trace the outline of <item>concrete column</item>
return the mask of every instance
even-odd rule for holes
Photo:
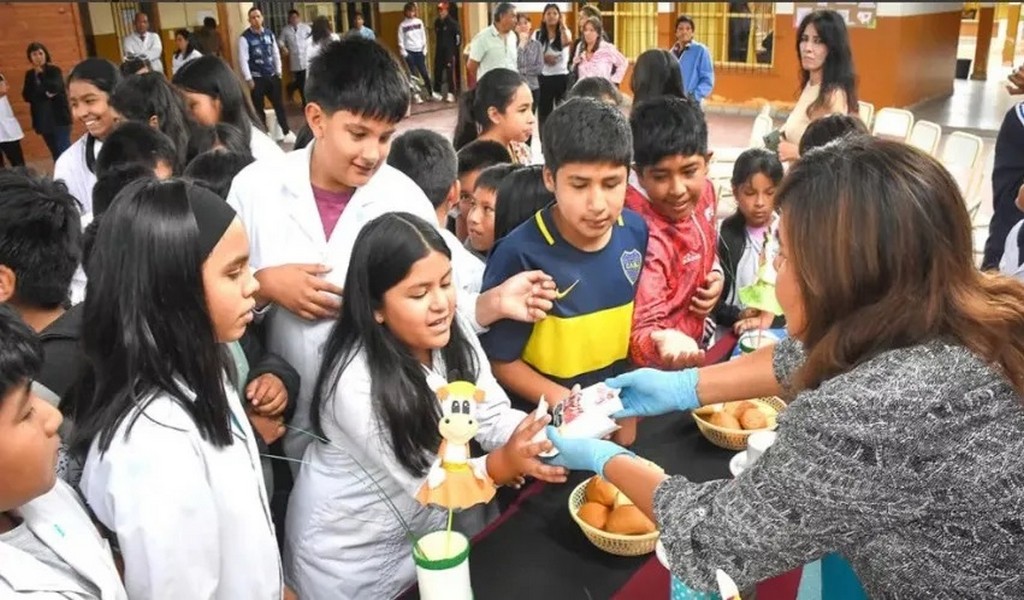
[[[983,5],[979,8],[975,55],[973,63],[974,70],[971,76],[972,80],[984,81],[987,80],[988,63],[988,58],[990,50],[994,24],[994,15],[995,9],[990,3],[988,6]]]

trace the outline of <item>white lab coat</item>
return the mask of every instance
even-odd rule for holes
[[[82,205],[82,214],[92,213],[92,192],[97,179],[96,174],[89,170],[86,164],[87,134],[82,136],[71,145],[56,161],[53,176],[55,180],[63,180],[69,191]],[[98,156],[102,145],[101,140],[96,140],[94,144],[94,156]]]
[[[322,52],[324,48],[328,43],[341,40],[340,36],[336,33],[331,33],[327,40],[323,40],[319,43],[313,43],[311,39],[308,51],[307,52],[307,62],[311,61]]]
[[[233,444],[220,449],[202,439],[192,419],[168,394],[160,394],[147,404],[126,438],[127,417],[119,427],[109,449],[101,455],[95,442],[88,454],[80,486],[97,519],[116,534],[125,564],[125,586],[131,598],[179,600],[185,598],[211,600],[281,600],[283,588],[281,566],[255,437],[233,386],[225,378],[225,387],[232,415]]]
[[[24,136],[23,131],[13,111],[7,95],[0,96],[0,142],[12,142],[21,140]]]
[[[162,43],[159,34],[154,32],[147,32],[142,40],[137,33],[133,32],[123,38],[122,43],[123,56],[126,60],[129,56],[135,56],[144,58],[149,61],[150,69],[157,72],[163,73],[162,54],[163,56]]]
[[[278,37],[280,45],[288,50],[288,54],[290,71],[294,72],[306,70],[308,65],[308,50],[311,43],[311,28],[308,24],[300,22],[297,26],[287,25],[282,29]]]
[[[172,54],[172,75],[177,73],[180,68],[189,62],[202,57],[202,53],[194,49],[186,55],[181,55],[178,53]]]
[[[360,351],[341,374],[334,396],[322,408],[325,436],[337,446],[314,442],[307,447],[287,513],[285,552],[286,580],[300,598],[346,600],[378,599],[387,600],[395,597],[415,581],[412,547],[399,523],[368,479],[376,480],[417,536],[445,528],[447,512],[442,509],[423,507],[414,497],[427,477],[414,477],[400,465],[390,445],[390,436],[375,416],[371,391],[371,379],[364,352]],[[507,395],[494,379],[484,352],[468,324],[459,318],[454,323],[463,329],[476,353],[481,370],[475,384],[487,394],[476,415],[480,428],[476,438],[487,451],[498,448],[507,441],[526,414],[511,408]],[[447,372],[439,352],[432,353],[433,371],[438,374]]]
[[[127,600],[127,596],[113,561],[109,545],[99,534],[73,489],[58,478],[52,490],[13,511],[38,538],[73,569],[99,589],[101,600]],[[80,583],[53,569],[21,550],[0,542],[0,597],[5,599],[13,597],[42,600],[77,600],[88,596]]]
[[[310,159],[315,142],[305,148],[288,153],[280,159],[259,160],[243,169],[234,179],[227,201],[237,212],[246,229],[250,242],[250,263],[255,270],[292,263],[321,263],[333,269],[323,277],[340,288],[344,286],[354,241],[361,228],[374,217],[393,212],[409,212],[437,225],[436,213],[420,188],[406,175],[384,163],[366,185],[356,191],[338,220],[330,239],[326,240],[310,182]],[[320,365],[323,347],[335,322],[331,320],[308,322],[280,307],[275,307],[265,316],[268,349],[288,361],[297,371],[302,382],[292,426],[308,430],[310,422],[310,400]],[[288,457],[300,459],[311,438],[290,428],[285,436],[284,448]],[[476,328],[476,295],[468,295],[460,289],[458,296],[459,312]],[[456,272],[455,278],[457,286],[464,275]]]
[[[267,134],[254,125],[251,127],[250,150],[255,160],[282,158],[286,152]]]

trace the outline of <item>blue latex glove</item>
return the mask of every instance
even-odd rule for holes
[[[633,453],[610,441],[585,438],[581,439],[571,439],[561,436],[555,427],[547,426],[546,433],[548,438],[559,452],[556,456],[545,460],[548,464],[578,471],[591,471],[603,476],[604,465],[615,456],[623,454],[635,457]]]
[[[688,369],[680,371],[664,371],[648,368],[644,368],[605,380],[605,385],[622,390],[620,396],[624,409],[613,415],[614,419],[643,416],[654,416],[697,408],[700,404],[697,397],[696,389],[698,378],[697,369]]]

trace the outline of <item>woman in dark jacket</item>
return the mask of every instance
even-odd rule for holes
[[[52,63],[50,54],[44,45],[35,41],[28,45],[26,52],[27,58],[33,67],[26,72],[22,95],[24,101],[30,105],[31,110],[32,128],[42,136],[50,151],[54,161],[70,146],[71,116],[62,71]]]

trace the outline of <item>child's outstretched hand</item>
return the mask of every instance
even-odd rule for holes
[[[491,452],[487,466],[492,479],[498,484],[517,483],[523,475],[553,483],[564,483],[567,478],[567,471],[562,467],[545,464],[538,458],[539,454],[553,449],[552,442],[545,440],[533,441],[537,436],[551,421],[550,415],[537,419],[534,414],[528,414],[518,426],[509,439],[501,448]]]
[[[284,412],[288,404],[288,392],[282,380],[274,374],[266,373],[252,380],[246,387],[246,397],[256,414],[269,417],[278,417]]]
[[[542,320],[552,308],[557,294],[556,284],[550,276],[539,270],[517,273],[497,287],[481,296],[482,299],[487,294],[494,293],[497,304],[497,314],[494,320],[507,319],[530,323]],[[481,325],[490,325],[481,320],[481,312],[478,306],[477,316]]]
[[[691,301],[691,311],[700,316],[708,316],[717,304],[724,287],[724,278],[723,274],[717,271],[712,271],[707,277],[703,286],[698,288],[694,296]]]

